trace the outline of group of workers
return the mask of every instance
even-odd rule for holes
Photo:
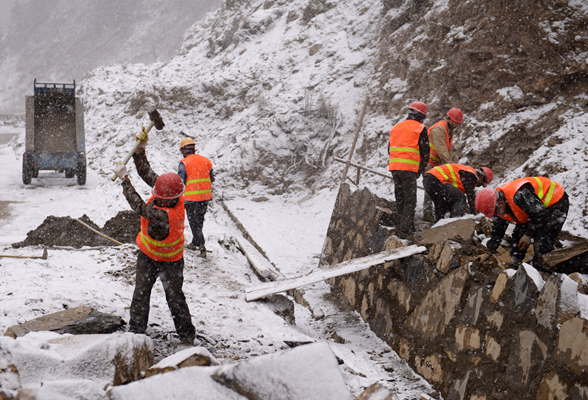
[[[523,260],[532,241],[534,253],[532,264],[539,269],[544,269],[543,256],[559,245],[556,240],[567,217],[569,206],[568,196],[561,185],[545,177],[524,177],[495,188],[486,187],[493,181],[493,173],[487,166],[476,169],[469,166],[454,163],[451,152],[456,128],[463,123],[463,112],[456,108],[450,109],[445,117],[427,130],[423,123],[427,115],[427,104],[416,100],[409,105],[407,118],[390,129],[389,152],[389,168],[394,182],[398,235],[407,238],[415,232],[415,212],[417,200],[417,180],[422,174],[425,193],[423,204],[423,218],[437,222],[449,213],[450,217],[461,217],[468,211],[472,214],[480,212],[492,220],[492,233],[487,245],[488,252],[479,260],[483,261],[496,252],[505,234],[510,222],[515,224],[510,251],[512,264],[520,264]],[[476,195],[475,187],[483,187]],[[434,213],[430,205],[434,203]]]
[[[195,152],[195,142],[190,138],[183,139],[179,145],[183,158],[179,163],[178,172],[170,172],[158,175],[152,170],[145,152],[145,148],[148,138],[145,129],[136,137],[141,143],[133,155],[133,159],[139,176],[152,188],[152,196],[146,203],[134,189],[125,166],[121,164],[115,168],[115,173],[122,181],[123,192],[132,209],[141,216],[141,226],[136,241],[140,251],[136,262],[136,282],[130,309],[129,331],[144,334],[147,328],[150,305],[151,291],[158,277],[161,279],[170,311],[172,315],[177,334],[182,343],[193,344],[196,333],[183,289],[184,248],[196,251],[200,257],[206,258],[207,252],[202,231],[203,223],[209,202],[212,198],[213,167],[211,161]],[[190,244],[184,245],[184,226],[186,215],[191,228],[193,238]]]

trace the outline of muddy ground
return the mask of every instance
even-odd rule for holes
[[[67,246],[76,248],[101,246],[109,246],[116,245],[116,243],[96,233],[89,229],[74,218],[70,217],[62,217],[48,216],[38,228],[28,232],[25,240],[21,242],[13,243],[12,247],[16,248],[41,245],[46,246]],[[133,211],[121,211],[114,217],[106,222],[102,229],[85,215],[79,218],[79,220],[106,235],[122,243],[135,243],[135,239],[140,230],[140,216]]]

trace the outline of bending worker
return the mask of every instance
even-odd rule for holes
[[[136,242],[139,247],[139,252],[136,264],[136,283],[130,310],[129,331],[145,334],[147,326],[150,307],[150,297],[152,289],[158,277],[160,278],[165,292],[168,305],[172,315],[177,334],[182,342],[192,344],[195,337],[195,330],[183,290],[183,272],[184,224],[185,216],[183,192],[185,187],[177,173],[169,172],[159,176],[151,169],[144,150],[147,137],[145,131],[136,137],[143,142],[133,155],[135,165],[140,176],[152,188],[152,197],[145,203],[131,184],[126,167],[122,164],[116,167],[115,172],[122,181],[123,192],[132,209],[141,216],[141,230],[137,237]]]
[[[428,131],[430,150],[429,166],[426,171],[441,165],[453,163],[452,145],[456,128],[463,123],[463,114],[461,110],[457,108],[452,108],[447,113],[445,117],[432,126]],[[423,207],[424,220],[433,220],[433,212],[432,201],[426,191],[425,193]]]
[[[427,113],[427,107],[425,103],[416,101],[410,104],[407,119],[397,124],[390,130],[389,151],[389,170],[393,176],[397,214],[399,219],[397,224],[399,232],[402,236],[408,236],[415,231],[414,221],[417,197],[417,179],[424,171],[429,159],[429,142],[426,128],[423,124]]]
[[[566,219],[569,207],[569,199],[562,186],[548,178],[540,177],[528,177],[518,179],[494,189],[490,188],[483,189],[476,195],[476,209],[489,218],[493,218],[491,239],[487,242],[488,254],[493,254],[499,246],[510,221],[517,224],[512,234],[511,257],[513,263],[517,264],[523,261],[528,247],[533,240],[534,248],[533,267],[542,268],[542,257],[554,249],[556,239],[561,230]]]
[[[435,206],[435,210],[434,217],[436,222],[443,218],[448,211],[452,217],[460,217],[464,215],[466,211],[466,196],[469,206],[469,210],[471,214],[476,214],[475,201],[476,196],[475,192],[475,188],[481,186],[486,187],[493,179],[493,174],[491,170],[485,167],[475,170],[471,167],[459,164],[447,164],[433,168],[423,176],[423,184],[425,189],[425,193],[431,198]]]
[[[193,237],[192,242],[185,247],[191,250],[200,250],[199,257],[206,258],[205,238],[202,231],[203,227],[204,218],[207,211],[209,201],[212,199],[212,183],[215,180],[213,170],[213,166],[211,161],[205,157],[195,153],[195,142],[190,138],[183,138],[180,143],[180,151],[184,158],[180,162],[178,168],[178,174],[186,186],[186,190],[184,194],[185,204],[185,208]]]

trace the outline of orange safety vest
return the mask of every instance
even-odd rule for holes
[[[535,192],[546,208],[555,204],[563,197],[564,191],[563,187],[557,183],[547,178],[541,177],[528,177],[518,179],[497,188],[497,190],[502,191],[516,219],[514,219],[508,214],[496,214],[500,217],[511,222],[522,224],[526,223],[530,220],[530,216],[514,203],[514,196],[519,189],[525,184],[530,183],[533,187]]]
[[[197,154],[192,154],[182,160],[185,167],[187,176],[186,183],[186,187],[184,195],[186,201],[204,201],[212,199],[212,185],[210,177],[210,172],[213,166],[211,161],[205,157]]]
[[[153,206],[155,208],[165,210],[169,218],[169,235],[164,241],[158,241],[151,238],[148,233],[148,226],[149,220],[141,216],[141,230],[136,239],[136,243],[141,251],[155,261],[168,262],[178,261],[183,258],[184,240],[184,222],[185,218],[184,199],[182,195],[177,205],[173,208]],[[153,195],[146,204],[153,202],[154,197]]]
[[[429,140],[430,148],[430,153],[429,164],[435,166],[441,165],[439,157],[434,144],[430,140],[430,134],[431,130],[439,125],[443,125],[445,129],[446,135],[446,145],[449,152],[452,145],[453,139],[453,135],[449,136],[449,131],[445,120],[441,120],[432,126],[428,131]]]
[[[465,194],[466,192],[459,173],[461,171],[466,171],[471,173],[477,176],[475,170],[471,167],[463,165],[457,164],[445,164],[434,168],[427,172],[433,175],[443,184],[451,184],[461,192]]]
[[[389,165],[389,171],[398,170],[418,172],[420,161],[419,138],[422,131],[425,127],[422,123],[412,120],[406,120],[397,124],[390,130]]]

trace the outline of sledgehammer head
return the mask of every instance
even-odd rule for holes
[[[150,119],[154,124],[154,125],[157,130],[161,130],[163,129],[165,125],[159,113],[155,108],[151,108],[148,112]]]

